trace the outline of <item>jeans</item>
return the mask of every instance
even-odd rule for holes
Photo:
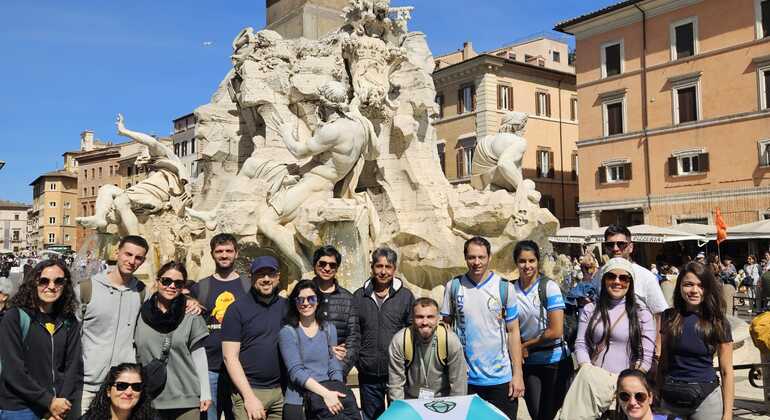
[[[523,368],[525,387],[526,391],[524,395],[528,411],[532,420],[552,420],[562,405],[569,386],[573,368],[571,356],[559,362],[546,365],[530,365],[524,364]]]
[[[35,413],[30,409],[24,409],[20,410],[11,411],[7,410],[0,410],[0,420],[40,420],[40,416],[35,415]]]
[[[385,410],[385,399],[387,392],[387,376],[379,377],[359,374],[359,382],[361,402],[364,420],[376,420]]]
[[[229,378],[226,373],[222,373],[214,371],[209,371],[208,375],[212,398],[212,403],[208,410],[200,415],[201,420],[220,420],[224,412],[225,420],[233,420],[231,392],[232,387]]]
[[[518,409],[518,398],[511,399],[508,397],[509,383],[507,382],[502,384],[489,386],[480,386],[468,384],[468,394],[476,394],[485,401],[493,405],[505,414],[510,420],[516,420]]]

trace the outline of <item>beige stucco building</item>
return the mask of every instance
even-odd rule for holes
[[[529,143],[522,167],[525,178],[532,179],[543,196],[541,205],[550,209],[563,226],[574,226],[578,224],[577,213],[578,191],[575,143],[578,138],[578,114],[574,72],[569,65],[564,66],[568,59],[567,44],[556,40],[543,37],[510,45],[487,53],[477,54],[470,43],[465,43],[463,50],[435,57],[437,67],[433,75],[440,113],[433,123],[439,140],[438,151],[442,167],[451,182],[469,182],[476,139],[497,133],[501,117],[508,111],[520,111],[529,114],[525,137]]]
[[[719,206],[728,226],[770,217],[770,23],[770,0],[632,0],[621,2],[600,10],[558,24],[556,30],[575,35],[577,56],[576,71],[581,121],[577,146],[581,172],[579,213],[582,227],[594,227],[611,223],[669,225],[683,222],[712,223],[714,209]]]
[[[77,231],[75,220],[78,216],[78,209],[77,174],[64,170],[59,170],[42,174],[29,184],[33,187],[33,200],[32,209],[28,212],[30,232],[35,232],[30,236],[29,247],[34,250],[52,249],[60,251],[67,250],[76,251],[78,245],[76,241]]]
[[[0,200],[0,251],[5,252],[9,251],[18,252],[27,249],[28,245],[27,230],[27,211],[32,207],[27,204],[4,200]]]

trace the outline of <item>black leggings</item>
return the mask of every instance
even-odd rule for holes
[[[552,420],[557,412],[561,407],[570,384],[570,380],[573,372],[572,358],[568,357],[559,362],[547,365],[524,365],[523,370],[525,386],[525,392],[524,397],[530,417],[534,420]]]
[[[480,386],[468,384],[468,394],[476,394],[487,402],[493,405],[505,414],[510,420],[516,420],[518,408],[518,398],[511,399],[508,397],[509,383],[507,382],[502,384],[490,386]]]

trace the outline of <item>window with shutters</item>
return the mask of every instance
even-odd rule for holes
[[[759,100],[761,110],[770,109],[770,63],[763,63],[765,64],[759,67],[758,68],[759,94],[760,102]]]
[[[437,94],[435,98],[435,101],[437,105],[438,109],[438,118],[443,118],[444,116],[444,95],[442,94]]]
[[[624,69],[624,44],[622,39],[617,41],[614,41],[603,44],[600,48],[601,56],[601,75],[603,78],[621,74]]]
[[[570,102],[570,120],[573,121],[577,121],[578,117],[578,101],[577,97],[571,97]]]
[[[181,144],[181,156],[185,156],[187,155],[188,147],[188,143],[187,141],[183,141]]]
[[[65,215],[64,217],[63,215],[63,224],[65,225],[69,225],[70,223],[70,217],[69,215]]]
[[[55,243],[55,238],[56,238],[54,233],[49,233],[48,236],[48,243]]]
[[[672,99],[673,123],[678,124],[695,121],[701,119],[700,104],[700,96],[699,87],[700,73],[696,76],[672,82]]]
[[[554,154],[552,151],[545,149],[537,150],[537,176],[540,178],[555,178],[554,163]]]
[[[458,92],[458,114],[468,113],[475,111],[476,107],[476,94],[474,85],[469,85],[460,88]]]
[[[536,111],[536,115],[541,116],[550,117],[551,115],[550,94],[546,92],[539,91],[535,93]]]
[[[445,147],[445,143],[437,143],[437,152],[442,172],[446,175],[445,154],[446,154]]]
[[[191,139],[190,142],[190,152],[191,154],[195,154],[195,144],[196,140],[195,139]]]
[[[178,156],[180,156],[180,143],[175,143],[174,146],[174,154]],[[130,172],[129,175],[131,175]]]
[[[552,60],[557,63],[560,62],[560,52],[556,51],[553,51],[552,54]]]
[[[764,167],[770,167],[770,139],[765,139],[758,142],[759,166]]]
[[[49,202],[49,207],[51,208],[55,208],[57,205],[58,204],[54,201],[50,201],[52,202]]]
[[[573,182],[578,180],[579,172],[579,167],[578,154],[577,152],[573,152],[571,157],[572,165],[572,173],[571,173]]]
[[[472,164],[475,151],[476,141],[476,137],[465,138],[458,141],[456,151],[456,164],[457,178],[460,179],[470,177],[472,172]]]
[[[674,153],[668,160],[669,172],[669,176],[685,176],[705,173],[709,171],[709,154],[700,149],[696,151],[686,151]]]
[[[622,159],[615,159],[617,160],[605,161],[597,170],[598,180],[600,184],[609,184],[626,182],[631,180],[632,173],[631,168],[631,164],[628,160]]]
[[[50,183],[49,186],[49,190],[52,191],[56,191],[57,187],[56,183]]]
[[[543,195],[542,195],[540,203],[541,207],[546,208],[553,214],[557,213],[556,212],[556,202],[555,200],[552,196],[545,194]]]
[[[64,237],[64,241],[66,242],[70,242],[70,236],[69,234],[65,234]]]
[[[55,225],[56,223],[56,218],[54,217],[49,217],[49,224],[51,225]]]
[[[625,165],[614,165],[606,167],[607,175],[607,179],[608,183],[618,182],[626,180],[626,175],[625,171],[626,167]]]
[[[603,119],[603,126],[604,136],[610,136],[625,133],[625,96],[621,96],[623,97],[608,99],[602,103]]]
[[[513,111],[513,88],[509,86],[502,85],[498,85],[497,106],[498,110],[506,110]]]
[[[96,192],[95,187],[91,187],[91,196],[95,196],[96,194]]]
[[[760,39],[770,37],[770,0],[754,0],[755,12],[755,30],[757,39]]]
[[[698,25],[698,21],[697,17],[690,17],[685,19],[672,23],[670,29],[670,41],[671,59],[674,60],[692,56],[697,54]]]

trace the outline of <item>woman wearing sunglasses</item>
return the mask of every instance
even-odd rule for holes
[[[634,291],[634,270],[631,262],[620,256],[609,260],[600,272],[601,290],[597,301],[587,305],[581,310],[575,347],[575,353],[579,366],[579,372],[568,392],[560,418],[565,419],[580,419],[595,418],[610,407],[615,392],[617,375],[625,369],[636,368],[645,371],[650,369],[654,352],[656,334],[654,317],[648,308],[641,303],[637,303]]]
[[[661,414],[654,414],[651,407],[653,403],[653,391],[646,378],[646,374],[640,370],[634,369],[628,369],[621,372],[618,378],[617,385],[617,394],[616,405],[617,409],[615,419],[618,420],[681,420],[680,418]]]
[[[692,420],[713,419],[731,419],[734,396],[734,375],[732,365],[732,339],[730,326],[725,317],[725,303],[722,297],[722,286],[711,271],[700,263],[689,263],[684,267],[677,280],[674,307],[664,312],[662,319],[662,350],[659,374],[661,379],[661,410],[669,413],[685,416]],[[719,378],[713,368],[713,356],[717,354],[720,373]]]
[[[319,396],[328,412],[335,415],[342,414],[344,419],[353,413],[359,418],[357,408],[350,392],[338,392],[344,388],[342,370],[339,360],[334,355],[332,348],[337,342],[336,329],[332,323],[326,321],[324,314],[317,310],[320,291],[312,280],[300,280],[289,295],[290,303],[284,326],[280,331],[279,342],[280,352],[289,376],[289,383],[285,395],[285,404],[283,410],[283,419],[292,420],[300,420],[313,417],[315,413],[312,394]],[[309,406],[306,413],[305,404]]]
[[[32,420],[46,418],[61,420],[73,417],[72,413],[79,413],[79,409],[73,410],[72,403],[78,401],[79,387],[82,380],[82,358],[80,340],[80,328],[75,316],[77,303],[69,271],[63,263],[57,260],[45,260],[35,266],[22,283],[17,293],[9,302],[10,308],[0,324],[0,359],[1,363],[0,386],[0,420]]]
[[[135,332],[135,343],[137,350],[137,360],[146,365],[154,359],[166,361],[166,382],[161,393],[153,399],[153,406],[158,412],[160,418],[165,420],[172,419],[198,420],[201,412],[205,412],[211,403],[210,388],[208,382],[208,366],[203,340],[208,334],[208,330],[202,317],[185,313],[186,298],[181,294],[187,280],[187,272],[183,263],[172,261],[162,266],[158,272],[156,281],[157,291],[142,305]]]
[[[89,408],[81,420],[155,420],[157,414],[152,407],[151,398],[143,392],[144,388],[141,366],[133,363],[125,363],[111,368],[107,375],[106,379],[98,391]]]

